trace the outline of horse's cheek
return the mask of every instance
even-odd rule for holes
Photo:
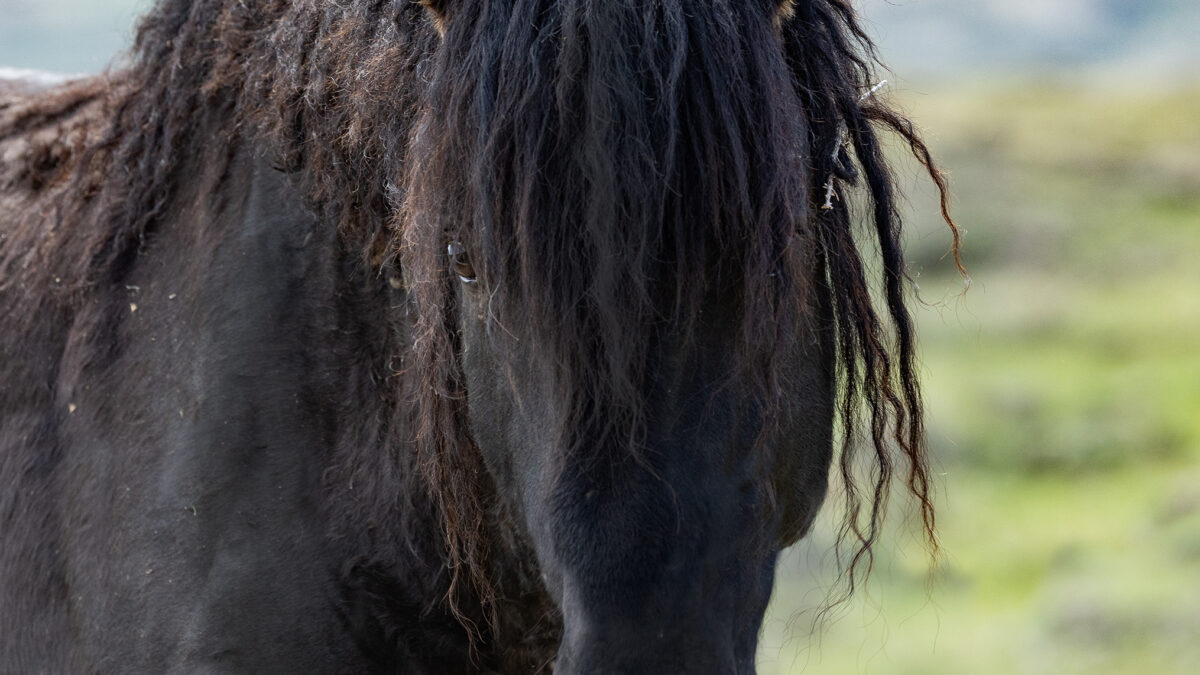
[[[535,377],[536,367],[519,357],[507,342],[508,336],[498,337],[495,330],[490,331],[475,292],[464,291],[461,329],[462,345],[461,363],[467,386],[469,429],[512,522],[507,524],[527,534],[527,511],[535,507],[529,500],[546,469],[546,447],[550,441],[546,424],[536,424],[531,420],[549,418],[547,397],[540,392],[545,389]],[[523,384],[519,389],[516,385],[518,371]]]

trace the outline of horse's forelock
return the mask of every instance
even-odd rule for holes
[[[793,313],[805,271],[785,264],[785,248],[802,236],[808,198],[804,121],[765,3],[614,3],[517,1],[513,3],[484,3],[478,13],[459,12],[446,32],[443,60],[434,75],[428,114],[413,152],[408,220],[410,273],[421,279],[436,271],[448,240],[463,239],[481,272],[497,322],[534,327],[538,345],[550,348],[563,368],[564,393],[609,421],[599,433],[638,427],[643,415],[639,382],[649,343],[640,327],[663,325],[680,333],[697,320],[704,298],[722,284],[742,298],[747,349],[769,353],[780,313]]]
[[[401,215],[402,260],[418,307],[417,369],[441,396],[422,398],[427,476],[447,516],[454,566],[489,596],[486,541],[478,477],[486,474],[466,432],[465,392],[458,354],[456,294],[445,247],[454,240],[467,245],[480,277],[497,337],[520,329],[557,370],[558,399],[567,403],[560,427],[564,455],[592,449],[637,453],[647,414],[641,381],[653,342],[670,334],[686,336],[696,327],[705,300],[718,290],[737,297],[742,342],[734,368],[749,377],[750,394],[771,408],[773,358],[778,340],[795,340],[813,264],[804,245],[808,195],[805,124],[768,3],[598,3],[581,0],[517,0],[511,3],[479,3],[450,14],[410,153],[406,207]]]

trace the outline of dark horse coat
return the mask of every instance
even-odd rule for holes
[[[872,96],[866,43],[846,0],[649,1],[535,0],[318,1],[162,0],[143,22],[130,68],[48,89],[7,82],[0,93],[0,672],[371,672],[750,673],[778,550],[804,535],[825,496],[838,409],[847,441],[839,457],[850,577],[867,568],[894,469],[915,496],[932,541],[933,523],[895,205],[875,126],[891,127],[930,163],[911,126]],[[842,190],[863,182],[884,274],[880,307],[874,305]],[[862,491],[853,472],[860,415],[874,481]]]

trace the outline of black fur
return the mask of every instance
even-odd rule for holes
[[[932,543],[933,517],[893,192],[873,125],[898,130],[944,188],[912,127],[871,96],[867,43],[847,1],[483,0],[316,3],[165,0],[142,22],[132,69],[42,92],[0,89],[0,309],[9,320],[0,334],[0,528],[0,670],[53,672],[211,670],[270,672],[750,672],[778,551],[804,534],[824,497],[837,409],[847,432],[841,460],[851,578],[868,566],[895,462],[903,461]],[[866,184],[883,263],[887,322],[877,315],[844,202],[823,210],[827,181],[840,193],[858,175]],[[852,471],[859,404],[865,402],[877,471],[866,496]]]

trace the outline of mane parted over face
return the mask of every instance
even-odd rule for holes
[[[654,365],[672,344],[702,352],[710,331],[729,334],[713,389],[735,391],[755,421],[745,429],[756,472],[782,515],[764,545],[776,551],[802,536],[808,521],[788,521],[789,500],[767,476],[781,463],[775,429],[799,415],[789,359],[827,340],[835,353],[842,438],[839,471],[845,502],[842,538],[853,550],[846,569],[850,585],[867,569],[897,471],[919,507],[931,548],[936,549],[932,503],[896,199],[878,130],[892,130],[907,142],[946,198],[946,186],[911,124],[874,95],[873,50],[848,0],[597,2],[593,0],[443,0],[364,2],[165,0],[140,25],[134,65],[111,94],[112,123],[78,156],[64,213],[111,225],[68,237],[16,232],[49,262],[41,273],[78,286],[120,280],[180,188],[176,173],[187,157],[209,157],[204,180],[219,181],[240,148],[259,143],[281,170],[296,176],[315,210],[373,265],[401,266],[416,327],[395,386],[407,388],[396,416],[411,417],[426,488],[442,514],[455,608],[481,602],[484,625],[471,625],[486,641],[511,621],[497,567],[516,554],[509,534],[497,531],[496,479],[473,435],[470,405],[463,325],[481,315],[493,342],[514,347],[500,364],[515,390],[528,378],[517,357],[536,345],[556,405],[552,431],[562,465],[583,465],[598,451],[653,465],[649,444],[659,417],[646,394],[661,376]],[[848,206],[857,183],[870,209],[870,242],[855,237]],[[862,246],[879,246],[883,303],[874,304]],[[466,251],[479,283],[464,289],[446,251],[452,243]],[[873,454],[866,487],[855,469],[862,448]],[[217,111],[237,123],[217,126],[197,110]]]
[[[875,127],[893,130],[907,141],[945,195],[945,186],[911,125],[873,95],[872,50],[847,1],[781,3],[771,12],[758,3],[637,3],[517,2],[456,4],[444,14],[444,42],[434,58],[423,116],[417,121],[400,228],[403,264],[416,298],[421,338],[417,362],[428,365],[426,385],[442,393],[423,407],[431,485],[464,487],[440,491],[444,509],[452,517],[451,550],[478,587],[487,589],[483,509],[470,477],[487,473],[467,435],[469,390],[456,357],[461,351],[459,291],[446,263],[446,244],[465,246],[487,298],[485,319],[501,335],[520,327],[521,339],[550,352],[563,411],[559,443],[567,456],[615,444],[636,458],[647,434],[646,370],[657,340],[694,335],[714,294],[731,299],[737,346],[730,375],[765,412],[760,428],[767,431],[791,404],[782,361],[816,332],[832,331],[836,342],[844,439],[840,462],[846,506],[843,535],[856,548],[847,568],[850,584],[869,564],[897,461],[905,463],[905,481],[918,502],[932,547],[934,523],[915,370],[913,328],[904,303],[905,272],[894,190]],[[843,189],[864,181],[882,261],[887,324],[873,304],[859,244],[854,238]],[[854,469],[861,409],[875,454],[874,482],[864,496]],[[780,531],[777,546],[792,543],[804,530],[798,524]],[[811,309],[827,301],[833,325],[820,325]],[[824,210],[829,184],[838,207]]]

